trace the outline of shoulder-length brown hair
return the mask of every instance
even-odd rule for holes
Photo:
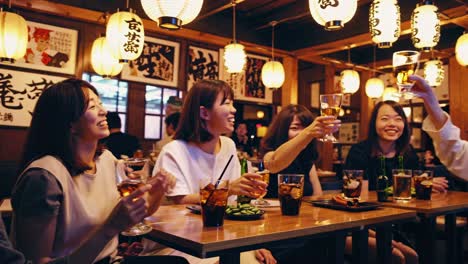
[[[87,82],[79,79],[68,79],[55,84],[45,90],[41,95],[38,100],[33,113],[20,167],[20,172],[26,168],[28,164],[34,160],[46,155],[51,155],[60,159],[73,176],[89,168],[76,158],[74,153],[75,147],[73,143],[71,128],[72,124],[80,119],[86,111],[89,101],[89,91],[98,95],[96,88]],[[96,155],[100,154],[99,147]]]
[[[263,155],[270,151],[272,151],[276,149],[284,143],[288,141],[288,137],[289,127],[293,120],[295,115],[300,120],[301,124],[305,127],[309,125],[313,122],[314,118],[313,114],[305,107],[301,105],[296,105],[292,104],[283,108],[280,112],[274,119],[269,127],[265,136],[262,140],[261,145],[261,154]]]
[[[202,106],[208,109],[212,109],[217,97],[220,92],[223,96],[222,104],[227,98],[232,100],[234,95],[232,90],[228,83],[220,80],[201,80],[196,82],[190,90],[185,98],[181,113],[180,121],[174,136],[174,139],[180,139],[189,142],[201,143],[206,142],[212,139],[213,135],[209,133],[206,127],[205,121],[200,118],[200,107]]]
[[[378,141],[379,137],[376,130],[377,115],[381,107],[385,105],[388,105],[393,108],[396,113],[403,119],[404,125],[403,133],[396,141],[395,147],[397,155],[402,155],[409,149],[410,139],[410,128],[405,114],[401,105],[393,101],[388,100],[379,102],[374,108],[371,114],[371,118],[369,124],[368,135],[367,139],[370,143],[371,147],[371,156],[376,156],[381,155],[381,152]]]

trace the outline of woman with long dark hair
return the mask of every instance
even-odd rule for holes
[[[17,248],[24,253],[26,259],[35,263],[46,263],[58,258],[68,258],[71,263],[108,263],[117,253],[118,233],[137,223],[157,209],[165,190],[173,184],[173,177],[159,172],[147,185],[139,188],[128,196],[121,199],[117,190],[116,173],[117,159],[108,151],[98,149],[98,141],[109,135],[106,117],[107,112],[102,105],[96,90],[92,85],[84,81],[75,79],[68,79],[51,86],[42,93],[35,107],[21,165],[21,173],[12,194],[13,218],[12,238]],[[145,207],[146,201],[150,204],[149,210]],[[147,201],[143,198],[147,192]]]

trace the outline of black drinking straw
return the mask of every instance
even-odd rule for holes
[[[233,158],[234,155],[231,155],[221,174],[215,184],[215,186],[213,190],[211,192],[206,201],[208,201],[205,203],[209,203],[208,202],[216,189],[217,189],[218,185],[224,174],[227,168],[231,162]]]

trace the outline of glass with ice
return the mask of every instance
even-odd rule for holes
[[[433,172],[429,170],[414,170],[413,173],[414,186],[416,191],[416,199],[425,200],[431,200],[432,187],[433,183]]]
[[[224,221],[224,215],[227,203],[228,198],[228,194],[229,180],[219,180],[213,183],[208,180],[202,180],[200,183],[200,202],[202,210],[203,225],[206,227],[218,227],[223,225]]]
[[[283,215],[298,215],[300,211],[301,203],[303,195],[304,181],[304,174],[278,174],[278,196],[280,203],[281,211]]]
[[[344,198],[351,200],[358,199],[360,198],[362,188],[363,178],[363,170],[343,170],[343,192]]]

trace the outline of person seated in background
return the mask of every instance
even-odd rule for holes
[[[28,134],[20,167],[21,171],[12,193],[13,214],[11,239],[15,247],[25,255],[26,260],[35,263],[46,263],[58,258],[68,258],[69,263],[111,263],[117,253],[118,233],[129,228],[157,210],[165,192],[175,184],[174,177],[164,172],[158,172],[145,185],[141,186],[126,197],[120,197],[117,187],[117,160],[110,152],[99,148],[98,141],[109,135],[106,117],[107,112],[103,107],[95,87],[85,81],[74,79],[68,79],[51,86],[42,93],[36,104]]]
[[[167,136],[167,137],[162,138],[160,141],[156,142],[153,151],[158,154],[159,154],[164,146],[168,143],[172,141],[179,122],[180,116],[180,112],[175,112],[165,118],[164,123],[165,121],[165,129]]]
[[[266,134],[261,143],[261,148],[260,153],[265,155],[263,157],[265,168],[270,171],[270,179],[266,198],[278,198],[278,173],[285,173],[304,174],[304,196],[318,195],[322,195],[322,191],[321,184],[318,177],[315,163],[319,155],[316,148],[316,139],[324,136],[325,134],[337,131],[341,121],[332,116],[322,116],[318,117],[314,120],[313,114],[305,107],[301,105],[288,105],[282,109],[274,119],[268,129]],[[306,259],[313,259],[317,261],[323,253],[321,245],[324,245],[322,240],[318,239],[311,240],[303,239],[298,240],[269,248],[279,263],[302,263]]]
[[[452,123],[449,115],[443,111],[433,90],[423,78],[417,75],[413,75],[408,78],[415,82],[411,92],[423,100],[428,115],[423,122],[422,128],[432,139],[436,155],[447,168],[451,172],[456,176],[467,181],[468,179],[468,175],[466,172],[468,169],[468,141],[462,140],[460,137],[460,129]]]
[[[247,124],[244,122],[239,122],[235,130],[235,134],[234,132],[231,137],[235,143],[237,150],[243,152],[247,153],[251,158],[253,154],[253,148],[252,143],[249,137],[248,132]]]
[[[233,131],[236,110],[233,105],[233,91],[227,82],[217,80],[200,80],[194,84],[187,94],[181,114],[180,123],[174,136],[174,140],[166,145],[162,150],[155,164],[154,172],[164,169],[176,177],[176,183],[174,188],[166,193],[167,197],[177,204],[200,204],[200,179],[210,179],[213,183],[224,171],[223,179],[229,180],[229,195],[241,195],[250,196],[255,189],[265,190],[267,184],[262,181],[262,176],[254,173],[247,173],[240,175],[241,170],[234,142],[229,138],[222,135]],[[276,263],[268,250],[256,250],[256,258],[263,263]],[[224,169],[229,160],[231,161],[225,171]]]
[[[120,117],[117,112],[109,112],[107,115],[107,121],[110,133],[110,135],[100,141],[103,145],[119,159],[124,155],[127,157],[132,157],[137,150],[140,149],[140,144],[138,138],[134,136],[127,133],[123,133],[121,130],[122,125]]]

